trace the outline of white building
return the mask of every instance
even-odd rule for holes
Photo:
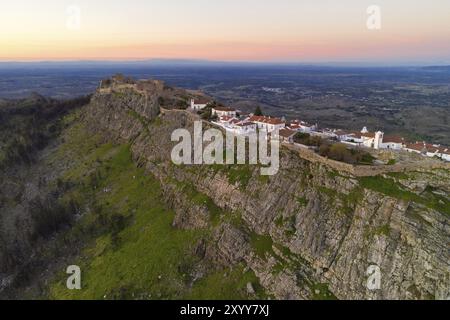
[[[337,139],[337,136],[335,132],[329,129],[321,129],[323,130],[318,130],[314,132],[313,131],[313,135],[316,135],[321,137],[325,139]]]
[[[317,125],[311,125],[306,122],[298,120],[293,120],[286,126],[291,130],[297,131],[305,133],[311,133],[317,131]]]
[[[363,146],[368,148],[377,149],[377,150],[382,148],[383,144],[384,133],[380,131],[373,133],[369,132],[366,127],[360,132],[345,131],[339,130],[335,132],[337,137],[341,142],[357,146]]]
[[[450,161],[450,150],[446,147],[439,145],[435,145],[427,144],[425,145],[426,151],[426,156],[431,157],[436,157],[442,159],[446,161]]]
[[[253,133],[257,131],[257,125],[251,122],[241,122],[234,124],[232,130],[235,134],[240,135],[244,135]]]
[[[342,142],[348,142],[353,141],[356,139],[355,132],[349,131],[339,130],[335,130],[334,133],[337,139]]]
[[[201,110],[207,107],[210,102],[207,98],[201,97],[199,98],[191,99],[191,109],[196,110],[196,111]]]
[[[446,161],[450,161],[450,148],[438,145],[427,144],[426,142],[417,142],[415,143],[408,143],[404,144],[403,149],[408,152],[420,154],[424,156],[431,157],[431,158],[436,157]]]
[[[406,143],[405,139],[401,137],[397,136],[385,136],[381,144],[381,149],[387,149],[394,150],[398,151],[403,149]]]
[[[225,117],[223,116],[231,117],[235,117],[237,116],[237,112],[235,109],[226,107],[216,107],[212,109],[212,115],[215,115],[219,117]]]
[[[269,117],[261,116],[252,116],[249,120],[249,121],[254,123],[257,125],[258,129],[266,131],[270,133],[274,131],[284,129],[286,126],[286,121],[281,120],[283,119]]]
[[[298,132],[299,131],[294,131],[286,128],[279,130],[279,135],[280,141],[288,143],[294,143],[294,137]]]
[[[231,132],[236,135],[244,135],[253,133],[257,131],[257,125],[251,122],[243,121],[240,120],[236,118],[227,116],[220,116],[217,122],[212,122],[215,124],[223,128],[227,131]]]
[[[424,143],[417,142],[415,143],[407,143],[403,149],[404,150],[411,153],[424,154],[426,153],[426,147]]]
[[[450,149],[445,147],[441,147],[439,153],[438,152],[437,156],[446,161],[450,162]]]

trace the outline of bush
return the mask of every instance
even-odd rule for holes
[[[388,165],[394,165],[398,162],[394,159],[390,159],[387,164]]]
[[[189,106],[188,102],[185,100],[177,100],[176,105],[177,109],[184,110],[186,110]]]
[[[338,143],[336,144],[334,144],[330,147],[328,156],[333,159],[338,161],[342,161],[348,158],[348,159],[352,158],[350,156],[350,152],[345,145]]]
[[[319,147],[325,143],[325,142],[321,137],[317,136],[311,136],[310,134],[298,132],[294,137],[294,142],[308,146],[315,147]]]
[[[306,133],[297,133],[294,137],[294,142],[308,146],[312,147],[316,147],[318,152],[321,156],[329,158],[334,160],[343,162],[351,164],[372,164],[374,159],[371,154],[362,150],[348,148],[345,144],[339,143],[333,143],[329,140],[325,140],[318,136],[312,136]]]
[[[334,160],[343,162],[351,164],[364,164],[368,165],[372,164],[375,158],[369,153],[362,150],[356,149],[349,149],[345,144],[339,143],[331,144],[327,141],[323,141],[319,148],[319,154],[322,156],[327,157]]]

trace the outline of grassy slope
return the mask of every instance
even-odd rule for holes
[[[70,126],[67,132],[66,140],[55,160],[60,162],[62,158],[74,159],[76,165],[66,173],[65,180],[76,186],[65,195],[67,201],[73,199],[90,209],[71,231],[71,236],[85,240],[81,241],[90,244],[73,264],[81,265],[83,290],[70,292],[65,286],[66,276],[62,271],[50,288],[49,297],[56,299],[111,299],[115,298],[144,299],[247,299],[246,284],[250,281],[257,290],[259,296],[265,297],[253,272],[245,272],[241,266],[231,270],[214,270],[191,286],[192,280],[192,271],[198,262],[198,258],[193,254],[195,245],[201,239],[208,238],[209,230],[199,231],[183,231],[172,228],[174,213],[162,203],[161,189],[158,181],[134,165],[127,145],[116,146],[109,144],[101,144],[99,137],[91,137],[79,124]],[[418,202],[441,210],[442,203],[436,203],[430,198],[425,198],[402,189],[389,178],[371,177],[359,180],[362,187],[403,199]],[[256,253],[261,256],[272,252],[273,241],[269,237],[252,234],[251,243]],[[317,284],[310,282],[313,299],[329,299],[334,297],[327,288],[326,284]],[[180,192],[187,192],[194,202],[209,203],[211,199],[187,186],[180,185]],[[244,166],[243,170],[229,172],[230,180],[245,186],[250,175]],[[215,205],[211,202],[210,209],[213,220],[219,219]],[[280,268],[284,269],[287,265],[285,260],[280,260]],[[376,232],[388,234],[389,230],[380,229]],[[300,198],[299,205],[305,205],[304,200]],[[323,193],[332,192],[324,189]],[[348,199],[351,203],[355,199]],[[334,191],[330,196],[335,196]]]
[[[367,189],[373,190],[398,199],[415,202],[424,205],[424,206],[450,216],[450,202],[447,197],[437,195],[432,192],[432,189],[428,188],[425,190],[424,194],[420,195],[407,190],[392,178],[378,176],[373,177],[363,177],[359,179],[362,186]],[[395,175],[390,175],[394,177],[399,176],[403,178],[409,178],[406,174],[402,175],[399,174]]]
[[[241,299],[248,298],[245,288],[248,281],[258,288],[258,282],[253,272],[243,272],[243,267],[230,270],[214,271],[191,286],[189,272],[199,260],[193,254],[194,245],[208,231],[183,231],[172,228],[173,212],[167,208],[161,200],[161,189],[158,181],[134,165],[127,145],[115,146],[108,144],[101,144],[99,138],[89,136],[81,125],[74,125],[67,130],[65,142],[55,160],[70,157],[76,160],[76,164],[66,175],[64,180],[76,185],[65,196],[66,200],[75,199],[91,211],[84,215],[71,230],[69,237],[83,238],[90,244],[73,263],[79,265],[82,271],[82,291],[69,291],[65,286],[67,274],[61,272],[52,283],[49,289],[48,297],[54,299],[101,299],[105,298],[156,299],[192,298],[197,299]]]

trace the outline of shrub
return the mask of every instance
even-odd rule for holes
[[[388,165],[395,165],[397,161],[394,159],[390,159],[387,164]]]
[[[294,137],[294,142],[305,145],[310,146],[318,147],[322,145],[324,142],[324,141],[321,137],[317,136],[311,136],[310,134],[306,133],[302,133],[298,132]]]
[[[185,100],[177,100],[176,105],[177,109],[184,110],[186,110],[189,106],[188,102]]]
[[[334,160],[343,162],[351,164],[366,164],[368,165],[372,164],[375,158],[369,153],[362,150],[356,149],[350,149],[344,144],[340,143],[330,144],[326,141],[323,141],[319,148],[319,154],[322,156],[327,157]]]

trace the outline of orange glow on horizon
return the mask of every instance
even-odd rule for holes
[[[80,11],[80,28],[74,31],[67,28],[67,11],[70,1],[42,0],[38,2],[29,0],[19,0],[5,4],[0,16],[0,60],[6,61],[69,60],[136,60],[156,58],[175,59],[198,59],[228,61],[294,61],[298,62],[394,59],[444,59],[450,62],[450,21],[448,17],[450,1],[438,0],[432,5],[416,0],[378,1],[383,12],[382,29],[370,32],[366,27],[367,7],[372,2],[364,0],[349,0],[344,6],[324,0],[309,1],[279,0],[256,1],[218,0],[213,1],[197,0],[155,0],[149,1],[133,0],[128,3],[116,0],[77,1]]]

